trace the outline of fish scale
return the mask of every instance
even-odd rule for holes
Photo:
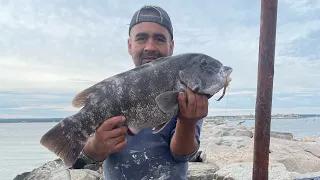
[[[75,107],[83,107],[77,113],[63,119],[55,126],[43,135],[39,142],[60,157],[67,166],[71,167],[75,162],[90,135],[106,120],[114,116],[124,115],[126,119],[123,125],[127,126],[129,135],[134,135],[147,128],[152,128],[154,133],[158,133],[173,117],[178,115],[179,109],[177,97],[179,92],[186,92],[187,88],[210,98],[223,88],[225,89],[231,79],[229,76],[232,71],[231,67],[225,66],[219,61],[205,54],[197,53],[186,53],[173,56],[159,58],[151,62],[105,79],[77,94],[71,103]]]

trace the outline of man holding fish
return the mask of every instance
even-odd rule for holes
[[[77,168],[82,159],[86,159],[91,162],[103,162],[105,179],[186,179],[188,168],[188,160],[194,156],[200,147],[200,133],[204,117],[208,115],[208,99],[224,88],[223,94],[218,100],[223,97],[226,88],[231,79],[232,68],[224,65],[219,61],[208,55],[200,53],[185,53],[173,56],[174,42],[171,21],[168,15],[162,8],[154,6],[143,6],[132,18],[129,29],[128,50],[136,67],[103,80],[85,89],[76,95],[72,102],[73,107],[82,107],[78,112],[63,119],[41,137],[40,143],[61,158],[67,167]]]
[[[200,95],[188,89],[187,94],[187,101],[185,101],[184,94],[180,93],[178,97],[180,112],[178,116],[173,119],[157,134],[152,134],[152,130],[146,129],[133,136],[127,134],[128,130],[127,126],[115,127],[121,125],[125,120],[123,116],[116,116],[106,120],[96,131],[95,135],[90,137],[81,154],[88,157],[93,161],[98,162],[104,162],[104,171],[105,179],[173,179],[177,180],[182,179],[186,179],[188,167],[188,161],[192,156],[196,154],[200,144],[199,138],[203,120],[202,119],[208,114],[208,98]],[[132,18],[129,30],[128,50],[136,67],[152,61],[160,57],[172,56],[174,48],[173,31],[170,19],[166,11],[159,7],[153,6],[143,6],[140,10],[136,12]]]

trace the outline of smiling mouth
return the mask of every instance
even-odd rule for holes
[[[158,58],[156,57],[147,57],[143,58],[143,60],[153,60]]]
[[[144,63],[148,63],[153,61],[154,60],[158,58],[154,57],[145,57],[147,58],[143,58],[142,60]]]

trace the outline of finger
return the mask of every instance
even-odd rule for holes
[[[125,140],[119,143],[113,148],[112,149],[110,153],[114,153],[119,151],[125,147],[127,143],[127,142],[126,138]]]
[[[199,110],[197,108],[197,100],[198,102],[197,94],[193,91],[190,89],[188,89],[190,94],[192,95],[188,96],[191,98],[187,100],[189,100],[188,103],[187,107],[188,111],[187,110],[188,114],[189,114],[193,116],[196,116]]]
[[[197,104],[196,102],[197,110],[197,112],[200,114],[202,114],[204,106],[204,100],[203,96],[202,96],[198,94],[196,96],[196,100]]]
[[[118,144],[126,139],[125,135],[123,135],[118,137],[107,139],[106,142],[107,146],[111,148],[112,149]]]
[[[121,125],[121,122],[122,124],[125,120],[124,116],[117,116],[110,118],[104,121],[104,123],[98,128],[104,131],[108,131],[114,129],[117,125]]]
[[[125,135],[128,129],[127,126],[123,126],[109,131],[104,131],[104,138],[108,139],[109,138],[115,138],[120,136]]]
[[[204,102],[204,107],[206,112],[208,112],[209,101],[207,97],[204,97],[205,101]]]
[[[186,101],[184,95],[183,91],[182,93],[181,91],[178,96],[178,101],[180,109],[180,112],[181,114],[185,114],[186,110],[187,106],[186,108],[187,104],[186,106]]]
[[[195,99],[195,94],[192,90],[188,88],[187,90],[188,98],[188,102],[187,106],[188,110],[190,105],[192,109],[196,104]]]
[[[204,96],[203,97],[203,101],[202,105],[203,113],[204,116],[207,116],[208,112],[208,98]]]

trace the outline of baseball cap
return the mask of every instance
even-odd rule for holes
[[[160,7],[156,6],[148,5],[146,5],[142,7],[137,11],[136,11],[132,18],[129,28],[129,35],[132,28],[135,25],[142,22],[152,22],[157,23],[165,27],[169,32],[171,36],[171,39],[173,39],[173,29],[170,18],[166,11]]]

